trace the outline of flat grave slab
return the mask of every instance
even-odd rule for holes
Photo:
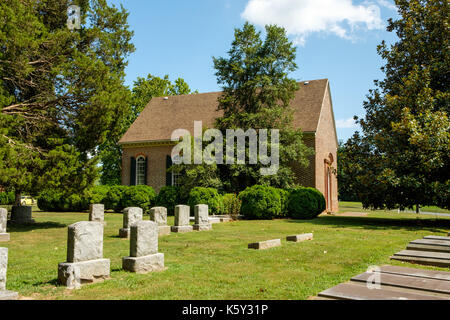
[[[450,300],[450,272],[418,269],[395,266],[385,265],[371,272],[366,272],[351,278],[349,282],[343,283],[319,293],[317,297],[312,297],[312,299],[341,300]],[[373,280],[377,280],[379,287],[369,287],[367,283],[373,284]],[[379,274],[374,278],[374,273]]]
[[[261,250],[268,249],[274,247],[281,246],[281,239],[271,239],[273,240],[269,240],[253,243],[248,244],[248,248],[251,249]]]
[[[313,240],[313,233],[307,233],[305,234],[301,234],[297,235],[287,236],[286,239],[287,241],[296,242],[300,242],[309,240]]]

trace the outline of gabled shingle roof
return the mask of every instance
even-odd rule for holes
[[[166,101],[163,97],[153,98],[144,109],[119,142],[119,144],[137,143],[170,140],[172,132],[177,129],[188,129],[193,135],[194,121],[202,121],[204,127],[212,128],[216,118],[222,115],[222,111],[217,110],[218,102],[218,98],[222,92],[213,92],[208,93],[174,96],[170,96]],[[312,80],[306,85],[306,81],[298,83],[300,88],[296,93],[295,98],[291,101],[291,105],[294,110],[294,117],[293,122],[295,127],[300,128],[305,132],[316,132],[325,94],[328,86],[328,79],[322,79],[320,80]]]

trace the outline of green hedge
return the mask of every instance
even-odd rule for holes
[[[42,191],[37,199],[37,204],[39,209],[43,211],[66,212],[76,212],[88,210],[89,206],[89,201],[88,194],[78,195],[79,194],[65,195],[62,193],[50,189]]]
[[[15,201],[15,194],[12,190],[11,192],[0,192],[0,205],[13,205]]]
[[[191,208],[191,213],[195,212],[194,211],[194,206],[198,204],[207,204],[209,208],[209,214],[212,215],[222,214],[223,210],[223,200],[216,189],[212,188],[199,187],[195,187],[190,191],[188,200],[188,204]]]
[[[130,206],[141,207],[146,213],[155,202],[156,194],[153,188],[148,186],[96,186],[87,190],[82,194],[76,194],[66,195],[60,192],[53,190],[45,190],[41,192],[37,199],[39,209],[43,211],[64,212],[78,212],[88,210],[91,203],[103,203],[107,210],[112,209],[116,212],[120,212],[125,208]]]
[[[295,219],[311,219],[316,217],[325,210],[325,199],[321,192],[316,189],[312,188],[308,188],[300,187],[292,190],[289,195],[288,206],[289,216]]]
[[[280,191],[273,187],[260,185],[256,185],[247,188],[238,195],[242,202],[241,212],[244,217],[248,219],[272,219],[281,216],[282,210],[282,200],[280,195]]]
[[[175,206],[184,203],[181,199],[180,189],[178,187],[174,186],[165,186],[160,189],[159,195],[156,197],[155,204],[157,206],[166,207],[167,209],[168,215],[174,215],[174,210]]]

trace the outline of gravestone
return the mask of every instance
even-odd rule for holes
[[[146,273],[154,271],[160,271],[164,270],[164,253],[158,253],[158,224],[152,221],[139,221],[132,225],[130,229],[130,257],[123,257],[122,262],[123,269],[131,272],[142,273]]]
[[[69,288],[77,288],[83,283],[90,283],[108,278],[110,274],[110,259],[103,259],[103,224],[100,222],[83,221],[70,225],[68,229],[67,256],[67,262],[58,264],[58,279],[61,284],[65,285]]]
[[[11,212],[11,223],[18,224],[34,224],[35,222],[36,221],[32,219],[32,207],[30,206],[13,206]]]
[[[170,227],[172,232],[181,233],[189,232],[193,231],[193,227],[189,224],[190,220],[189,221],[190,215],[190,207],[186,205],[179,205],[175,206],[175,213],[174,226]]]
[[[195,205],[194,209],[195,219],[195,224],[193,225],[193,229],[199,231],[205,231],[210,230],[212,229],[212,225],[209,221],[208,209],[208,205],[204,204],[197,204],[199,205]]]
[[[123,210],[123,226],[124,227],[119,230],[119,237],[124,238],[129,238],[130,236],[130,226],[137,222],[142,220],[143,218],[143,212],[142,208],[134,207],[128,207]]]
[[[5,242],[10,240],[10,234],[8,233],[6,233],[7,228],[7,210],[3,208],[0,208],[0,242]]]
[[[164,207],[154,207],[150,209],[150,220],[155,222],[158,226],[158,232],[159,236],[165,235],[169,235],[170,233],[171,228],[167,224],[167,209]]]
[[[6,290],[7,266],[8,262],[8,248],[1,248],[0,246],[0,300],[16,300],[18,297],[18,293],[12,291]]]
[[[102,204],[90,204],[89,222],[90,221],[100,222],[106,225],[106,223],[104,220],[104,205]]]

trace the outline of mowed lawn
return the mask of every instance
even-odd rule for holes
[[[11,235],[11,241],[0,245],[9,248],[9,257],[7,286],[9,290],[18,291],[22,299],[252,299],[305,299],[365,271],[368,266],[386,264],[412,266],[388,259],[392,254],[405,248],[409,241],[428,235],[445,235],[450,229],[450,218],[378,211],[371,212],[365,217],[322,216],[313,220],[240,221],[213,225],[213,231],[173,234],[159,238],[160,252],[165,254],[166,271],[142,275],[125,272],[121,268],[121,258],[129,255],[129,240],[118,238],[118,232],[122,225],[122,214],[107,213],[104,240],[104,257],[111,259],[111,278],[103,282],[83,286],[81,290],[68,290],[57,284],[57,264],[66,260],[67,226],[77,221],[88,220],[88,213],[49,213],[36,211],[32,213],[37,223],[33,226],[8,228]],[[282,238],[282,247],[259,251],[247,249],[247,243],[275,238]],[[314,240],[300,243],[285,242],[286,235],[314,232]],[[340,211],[355,211],[356,205],[344,205]],[[173,224],[173,217],[169,217],[169,224]],[[414,266],[421,268],[433,268],[422,266]]]

